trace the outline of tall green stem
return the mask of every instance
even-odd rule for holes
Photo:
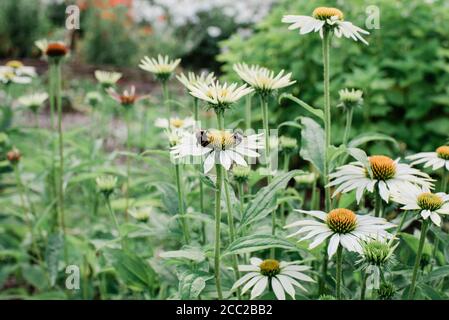
[[[382,202],[379,191],[378,186],[375,186],[375,217],[380,217],[381,207],[382,205],[381,200]]]
[[[169,126],[170,126],[171,108],[169,101],[169,92],[167,84],[167,81],[163,81],[162,83],[163,97],[164,101],[164,105],[167,111],[167,117]]]
[[[427,230],[429,225],[429,219],[425,220],[424,219],[422,223],[421,234],[420,239],[414,267],[413,272],[411,284],[409,294],[409,300],[413,300],[414,298],[416,283],[417,278],[421,260],[423,250],[426,237]]]
[[[243,184],[244,183],[240,182],[237,184],[238,198],[239,196],[240,211],[241,217],[243,217],[244,209],[244,197]]]
[[[247,130],[251,129],[252,117],[252,96],[253,95],[249,94],[246,96],[245,107],[245,114],[246,130]]]
[[[222,289],[221,289],[220,266],[220,243],[221,239],[220,235],[221,215],[221,204],[222,182],[223,176],[222,172],[222,168],[220,164],[216,164],[216,173],[217,177],[216,179],[215,202],[215,241],[214,264],[215,277],[218,299],[223,299]]]
[[[339,243],[338,247],[336,255],[337,255],[336,260],[337,258],[336,271],[336,298],[339,300],[341,300],[341,292],[342,272],[342,247]]]
[[[324,115],[325,137],[325,151],[324,172],[323,176],[325,188],[325,208],[326,212],[329,212],[331,208],[331,202],[330,187],[328,187],[329,181],[329,169],[328,156],[329,150],[331,143],[331,116],[330,93],[330,71],[329,73],[330,65],[330,43],[331,35],[330,31],[324,28],[323,41],[322,39],[323,63],[323,73],[324,95]]]
[[[122,244],[122,248],[125,249],[126,247],[125,241],[122,235],[118,221],[114,211],[111,205],[109,196],[106,196],[105,194],[105,200],[108,211],[111,217],[118,232],[119,236],[119,240],[120,240]]]
[[[58,124],[59,146],[59,163],[58,186],[58,204],[60,224],[61,231],[62,231],[65,239],[66,234],[65,227],[64,200],[64,190],[63,186],[64,176],[64,145],[62,125],[62,110],[61,87],[61,65],[60,60],[54,64],[55,71],[54,94],[57,108]]]
[[[126,146],[128,154],[126,157],[126,184],[125,205],[125,219],[127,222],[128,218],[129,201],[130,187],[130,155],[131,151],[130,132],[130,126],[131,118],[130,120],[131,115],[129,114],[131,114],[130,110],[126,109],[125,110],[126,129],[127,135],[126,142]]]
[[[230,243],[234,242],[235,238],[234,222],[233,213],[233,209],[230,197],[230,193],[227,173],[228,172],[224,171],[221,173],[224,179],[223,184],[224,182],[224,187],[226,203],[227,211],[227,216],[229,231]],[[240,276],[238,269],[238,265],[237,256],[233,255],[232,262],[234,273],[237,280]],[[217,122],[220,130],[224,130],[224,113],[217,113]],[[237,290],[237,295],[240,299],[240,290]]]
[[[201,171],[200,169],[198,178],[199,180],[200,202],[200,211],[203,215],[205,213],[204,206],[204,187],[203,183],[201,179]],[[199,114],[199,102],[197,98],[194,98],[194,119],[197,125],[199,126],[200,121]],[[206,240],[206,229],[205,222],[202,222],[201,225],[202,239],[202,243],[205,244]],[[201,163],[200,168],[202,168],[202,164]]]
[[[270,139],[269,125],[268,116],[268,98],[261,95],[260,98],[262,112],[263,118],[263,125],[265,140],[265,158],[267,169],[267,178],[269,182],[271,179],[271,174],[270,147],[270,143],[269,145]]]
[[[178,203],[179,211],[181,218],[181,223],[183,230],[184,238],[187,245],[190,241],[190,234],[186,218],[185,217],[185,211],[184,202],[183,189],[181,177],[181,165],[179,164],[175,164],[176,179],[176,183],[178,195]]]
[[[361,291],[360,300],[365,300],[366,292],[366,284],[367,276],[366,272],[362,271],[361,270],[362,275],[361,276],[362,283],[361,284]]]
[[[346,111],[346,124],[343,139],[343,144],[346,145],[347,145],[349,138],[351,130],[353,115],[353,109],[352,107],[347,110]]]

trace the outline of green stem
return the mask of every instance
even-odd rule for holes
[[[367,276],[366,272],[363,272],[362,270],[362,278],[361,291],[360,300],[365,300],[366,292],[366,284]]]
[[[267,170],[268,180],[269,183],[271,179],[270,156],[270,143],[269,145],[270,139],[269,125],[268,116],[268,103],[267,98],[261,95],[260,98],[262,112],[263,118],[263,127],[265,138],[265,158]]]
[[[328,212],[331,210],[331,197],[329,183],[329,169],[328,156],[329,150],[331,143],[331,116],[330,93],[330,78],[329,74],[330,64],[330,44],[331,34],[328,29],[324,28],[323,39],[322,43],[323,63],[324,104],[324,115],[325,137],[325,152],[324,171],[323,176],[325,188],[325,211]]]
[[[378,187],[379,186],[375,186],[375,217],[380,217],[381,205],[381,199]]]
[[[215,201],[215,241],[214,264],[215,278],[218,297],[219,301],[223,299],[223,296],[221,287],[220,268],[220,236],[221,214],[221,204],[222,182],[223,176],[222,169],[220,164],[216,164],[216,172],[217,176],[216,180]]]
[[[245,109],[245,113],[246,129],[247,130],[251,129],[252,117],[252,95],[250,94],[249,93],[246,97]]]
[[[240,210],[241,217],[243,217],[244,209],[244,198],[243,183],[238,182],[240,183],[237,184],[238,198],[239,196]]]
[[[199,175],[198,179],[199,179],[200,202],[200,211],[203,215],[205,213],[204,202],[204,187],[203,183],[201,179],[201,170],[200,170],[198,175]],[[199,121],[200,123],[199,114],[199,100],[196,98],[194,98],[194,119],[196,123],[200,128],[200,126]],[[202,239],[202,243],[205,244],[206,242],[206,225],[204,221],[201,224]],[[202,164],[201,163],[200,168],[202,168]]]
[[[346,111],[346,124],[343,139],[343,144],[346,145],[347,145],[351,130],[353,115],[353,109],[352,107],[347,110]]]
[[[447,187],[449,177],[449,173],[444,167],[443,172],[443,174],[441,184],[441,192],[446,193]]]
[[[171,108],[171,106],[169,102],[169,89],[168,91],[167,81],[163,81],[162,83],[163,97],[164,101],[164,105],[167,110],[167,112],[168,116],[167,116],[169,127],[170,127]]]
[[[130,153],[126,157],[126,184],[125,205],[125,219],[127,222],[128,218],[129,201],[130,187]],[[131,153],[130,131],[130,121],[131,123],[130,114],[131,113],[129,110],[125,109],[126,115],[125,114],[126,126],[127,133],[126,144],[127,152]]]
[[[111,205],[109,196],[106,196],[105,194],[105,200],[108,211],[112,219],[117,230],[119,235],[119,239],[122,243],[122,248],[125,249],[126,247],[125,241],[122,235],[118,221],[114,211]]]
[[[178,204],[180,216],[181,223],[183,230],[184,237],[186,244],[189,244],[190,240],[190,234],[186,218],[185,217],[184,198],[183,193],[183,189],[181,177],[181,165],[179,164],[175,164],[176,179],[176,183],[178,195]]]
[[[413,300],[414,298],[416,283],[417,278],[421,259],[425,241],[426,237],[427,230],[429,225],[429,219],[422,221],[422,223],[421,234],[417,253],[414,267],[413,272],[411,284],[409,294],[409,300]]]
[[[341,300],[341,292],[342,272],[342,247],[339,243],[338,247],[336,255],[337,255],[336,260],[337,258],[336,271],[336,296],[337,300]]]

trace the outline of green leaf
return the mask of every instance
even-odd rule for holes
[[[352,139],[348,144],[349,147],[357,147],[371,141],[388,141],[392,143],[397,148],[398,148],[398,144],[396,140],[393,138],[387,135],[379,133],[373,132],[367,132],[369,133],[364,133]]]
[[[368,169],[368,173],[372,176],[371,168],[367,154],[362,149],[356,148],[348,148],[346,149],[349,155],[350,155],[358,161],[362,163],[364,167]]]
[[[35,265],[24,265],[22,268],[22,274],[25,280],[30,284],[39,290],[42,291],[48,288],[48,283],[45,272],[39,267]]]
[[[177,192],[176,188],[173,184],[161,182],[157,183],[153,185],[158,189],[162,196],[162,202],[164,205],[166,209],[169,214],[174,215],[178,213],[178,203]]]
[[[147,262],[133,253],[126,251],[111,249],[105,250],[105,255],[115,269],[119,277],[130,289],[138,291],[143,291],[153,287],[156,283],[156,273]]]
[[[206,281],[213,277],[205,273],[196,273],[184,272],[178,275],[179,281],[179,291],[180,299],[187,300],[197,299],[198,297],[204,289],[206,285]]]
[[[187,247],[181,250],[163,252],[159,254],[161,258],[167,258],[165,259],[174,258],[179,258],[186,259],[198,262],[202,262],[205,258],[205,256],[204,252],[197,248],[191,247]]]
[[[282,174],[274,178],[272,182],[267,186],[259,190],[254,199],[250,203],[247,207],[244,213],[241,221],[240,228],[247,225],[255,222],[264,218],[274,210],[278,207],[275,200],[275,196],[278,191],[285,188],[287,184],[293,177],[304,173],[300,170],[294,170],[289,172]]]
[[[449,266],[446,265],[435,269],[430,272],[426,277],[426,282],[428,282],[438,280],[449,276]]]
[[[352,204],[356,202],[356,195],[355,191],[353,191],[351,192],[342,194],[340,198],[339,197],[338,206],[340,208],[349,208]]]
[[[418,286],[423,294],[432,300],[441,300],[446,299],[446,297],[441,295],[441,294],[432,287],[423,283],[420,283]]]
[[[285,126],[287,127],[291,127],[299,129],[302,129],[302,126],[298,123],[295,121],[287,121],[282,123],[277,126],[277,129],[281,129],[280,128]]]
[[[58,273],[58,269],[59,261],[62,251],[64,244],[64,237],[60,232],[51,234],[48,238],[48,242],[45,255],[46,259],[47,266],[50,278],[50,284],[52,287],[55,285]]]
[[[406,233],[400,233],[401,237],[414,253],[416,254],[418,250],[419,243],[419,239],[410,234]],[[423,253],[430,255],[431,255],[432,251],[432,248],[430,244],[428,243],[426,243],[424,244]]]
[[[306,160],[311,162],[322,175],[324,171],[325,153],[325,136],[324,131],[319,124],[314,121],[313,119],[305,117],[301,117],[301,122],[303,126],[301,137],[301,143],[300,156]]]
[[[322,110],[321,109],[317,109],[311,106],[300,99],[296,97],[295,97],[291,94],[283,93],[279,98],[279,104],[283,99],[287,99],[292,101],[299,105],[299,106],[303,108],[317,117],[324,121],[324,114]]]
[[[297,250],[296,246],[283,238],[271,235],[261,234],[242,237],[237,239],[229,245],[227,249],[223,252],[222,256],[227,256],[227,255],[247,253],[258,251],[270,248],[280,248],[288,250]]]

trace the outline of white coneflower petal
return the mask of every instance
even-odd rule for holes
[[[158,55],[157,59],[155,58],[150,58],[146,56],[140,61],[139,68],[154,74],[158,80],[162,81],[166,81],[173,73],[181,61],[181,59],[172,60],[167,56]]]
[[[314,280],[301,272],[310,268],[307,266],[302,266],[298,265],[294,262],[282,262],[272,259],[262,260],[253,256],[250,260],[251,265],[241,265],[238,267],[240,271],[251,271],[236,281],[232,287],[231,291],[235,290],[239,287],[242,287],[241,294],[245,294],[251,288],[251,299],[254,299],[261,295],[270,286],[278,300],[285,300],[286,297],[285,292],[293,299],[295,298],[295,290],[294,286],[298,287],[303,290],[306,290],[298,281],[312,282]]]
[[[327,214],[321,211],[313,211],[295,210],[313,216],[321,221],[309,220],[301,220],[286,226],[285,228],[298,227],[300,228],[290,236],[296,236],[300,234],[306,234],[297,241],[312,240],[308,247],[312,249],[329,239],[329,243],[327,248],[329,257],[334,256],[340,244],[349,251],[361,252],[361,247],[358,241],[368,238],[390,238],[393,236],[384,230],[395,226],[384,219],[358,215],[350,210],[342,208],[338,208],[331,211]],[[303,278],[299,280],[307,281],[307,279]]]
[[[117,72],[111,72],[99,70],[96,70],[94,73],[95,77],[100,84],[104,86],[111,86],[117,83],[117,82],[122,76],[122,74]]]
[[[213,72],[208,74],[204,72],[198,75],[192,72],[188,72],[187,76],[183,73],[175,77],[181,82],[181,84],[188,89],[191,86],[196,86],[200,84],[203,84],[208,85],[212,83],[216,80],[215,76]]]

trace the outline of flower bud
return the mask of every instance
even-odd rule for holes
[[[110,196],[116,187],[117,183],[117,177],[109,175],[105,175],[107,176],[101,176],[96,178],[96,182],[99,192],[103,193],[106,197]]]
[[[143,222],[147,222],[153,210],[153,208],[151,207],[144,207],[140,208],[133,208],[129,210],[129,214],[137,220]]]
[[[356,107],[361,107],[363,103],[363,96],[362,98],[363,93],[361,90],[351,89],[343,89],[339,91],[340,104],[337,105],[338,107],[342,107],[346,109],[350,109]]]
[[[393,283],[389,282],[385,282],[381,284],[378,290],[378,296],[380,300],[392,300],[397,291],[396,288]]]
[[[232,173],[235,181],[236,181],[239,183],[244,183],[248,181],[250,172],[251,171],[250,167],[240,166],[234,166],[232,169]]]
[[[290,137],[284,136],[280,136],[279,141],[279,143],[281,151],[283,151],[289,153],[293,152],[297,147],[298,146],[297,141],[296,139]]]
[[[20,161],[21,155],[20,151],[18,149],[14,148],[8,152],[6,156],[9,162],[13,165],[17,164]]]

